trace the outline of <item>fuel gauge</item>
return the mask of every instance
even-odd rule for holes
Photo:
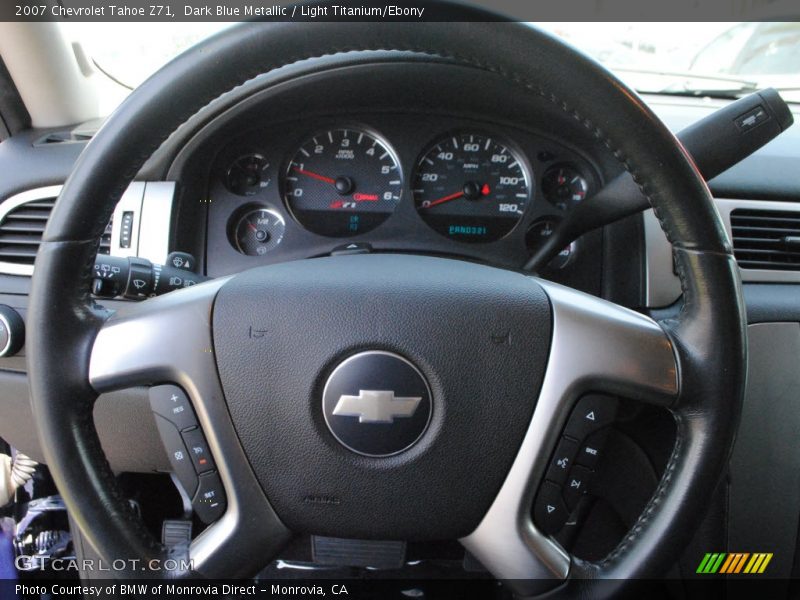
[[[233,245],[240,253],[250,256],[263,256],[276,247],[282,240],[285,229],[285,221],[279,214],[272,210],[264,208],[255,208],[244,213],[236,222],[233,232]]]

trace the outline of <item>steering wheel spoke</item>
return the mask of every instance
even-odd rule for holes
[[[494,502],[475,531],[461,541],[495,576],[506,581],[520,595],[540,594],[570,574],[571,558],[563,548],[536,525],[532,516],[535,496],[544,479],[551,456],[576,402],[586,394],[601,392],[668,406],[675,402],[679,392],[678,368],[672,345],[665,331],[649,317],[578,291],[538,279],[550,299],[553,318],[553,332],[550,354],[539,398],[528,429],[507,477]]]
[[[91,354],[88,380],[98,393],[139,385],[174,384],[185,390],[197,417],[197,421],[206,439],[226,495],[227,507],[221,517],[206,528],[190,545],[189,556],[194,571],[211,578],[249,575],[261,568],[288,539],[289,533],[272,510],[245,457],[227,410],[214,359],[211,332],[211,313],[216,293],[227,279],[220,279],[134,305],[125,314],[112,316],[98,331]]]

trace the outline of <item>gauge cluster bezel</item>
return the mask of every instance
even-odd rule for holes
[[[377,251],[409,251],[461,256],[511,266],[515,260],[521,264],[529,252],[525,244],[525,234],[532,224],[545,217],[563,217],[564,213],[543,198],[542,176],[552,165],[562,163],[579,168],[593,190],[599,186],[600,179],[594,166],[584,155],[560,142],[532,131],[491,120],[450,114],[371,112],[366,111],[357,115],[320,117],[312,120],[267,123],[230,139],[218,155],[209,177],[209,243],[208,268],[213,274],[227,274],[250,266],[323,255],[346,243],[353,242],[368,243]],[[386,220],[369,231],[346,236],[329,236],[310,231],[297,219],[286,201],[283,179],[290,161],[301,146],[314,136],[330,129],[346,129],[363,131],[377,138],[397,160],[402,179],[400,198],[394,211]],[[442,136],[462,133],[490,136],[509,149],[520,162],[530,190],[523,214],[515,225],[498,239],[480,243],[465,242],[443,236],[427,224],[417,211],[413,186],[418,162]],[[286,229],[281,245],[262,256],[244,256],[231,247],[221,247],[215,234],[219,222],[229,223],[230,217],[241,205],[254,203],[285,215]],[[226,188],[224,176],[233,160],[241,160],[244,148],[258,154],[269,162],[268,184],[254,195],[242,196]]]
[[[441,60],[379,52],[368,56],[357,53],[306,64],[253,81],[247,93],[239,92],[235,102],[221,103],[215,115],[193,124],[190,140],[179,149],[166,175],[181,182],[178,191],[173,243],[195,250],[206,273],[215,278],[256,266],[327,255],[352,243],[376,252],[409,252],[471,260],[504,268],[519,269],[531,254],[524,241],[528,226],[543,216],[564,216],[562,212],[542,200],[541,176],[547,165],[562,160],[583,167],[594,190],[618,173],[618,161],[581,122],[571,119],[541,96],[522,93],[510,81],[498,75],[483,73],[485,86],[473,87],[475,69]],[[521,223],[502,239],[488,243],[465,243],[446,239],[425,224],[416,211],[410,186],[414,163],[436,137],[453,130],[483,131],[510,143],[524,155],[533,173],[535,189]],[[290,215],[281,196],[279,181],[284,162],[314,131],[340,127],[356,127],[375,132],[394,149],[404,174],[402,199],[392,216],[371,232],[347,238],[332,238],[314,234],[301,227]],[[248,200],[277,211],[286,217],[286,232],[279,248],[258,257],[242,255],[230,243],[226,227],[231,214]],[[225,169],[245,152],[258,152],[272,165],[268,185],[255,196],[244,197],[231,193],[224,185]],[[591,234],[570,267],[558,273],[557,280],[591,292],[598,292],[602,252],[602,235]]]

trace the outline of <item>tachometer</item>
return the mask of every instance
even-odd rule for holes
[[[418,212],[425,222],[442,235],[459,241],[470,242],[490,242],[505,236],[514,228],[521,218],[530,195],[529,178],[522,159],[509,147],[487,135],[467,133],[449,135],[435,143],[419,160],[413,183],[415,204]]]
[[[287,205],[295,219],[307,229],[317,234],[334,237],[352,236],[370,231],[382,223],[391,215],[400,199],[402,191],[402,177],[397,159],[387,144],[371,133],[354,129],[335,129],[315,135],[301,146],[289,162],[284,176],[283,191]]]

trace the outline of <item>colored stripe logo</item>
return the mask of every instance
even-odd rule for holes
[[[702,574],[762,574],[773,557],[773,553],[706,553],[695,573]]]

